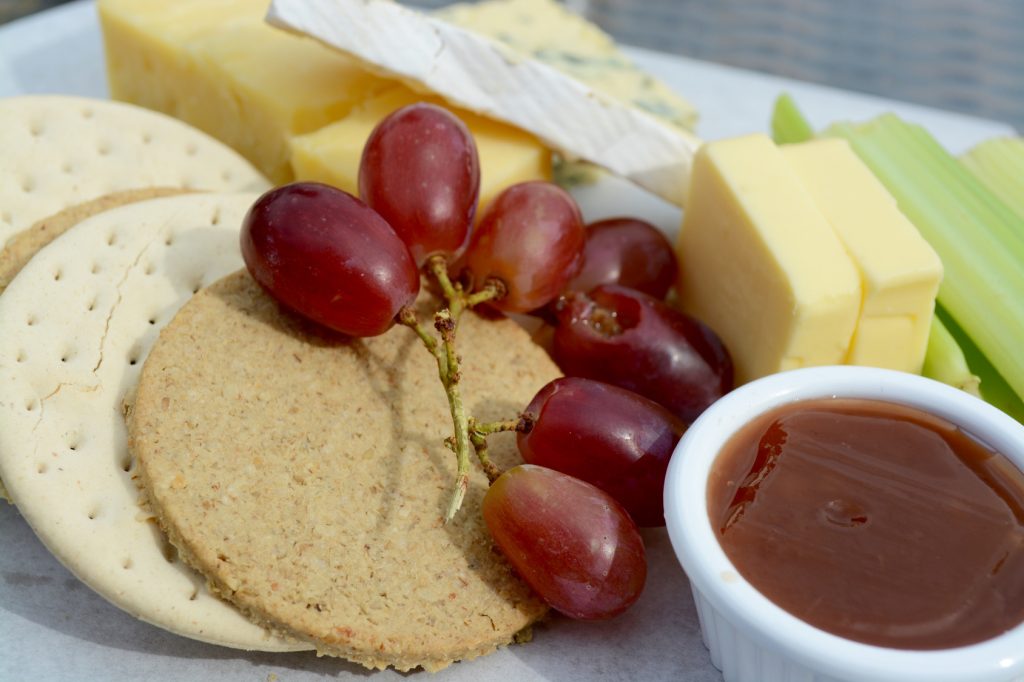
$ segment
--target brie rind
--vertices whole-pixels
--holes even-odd
[[[403,81],[415,89],[433,91],[456,105],[527,130],[566,155],[598,164],[678,205],[683,205],[694,153],[701,142],[694,137],[668,127],[642,111],[621,104],[545,64],[516,53],[489,38],[414,11],[387,0],[274,0],[266,18],[271,24],[315,38],[326,45],[362,60],[368,69]]]

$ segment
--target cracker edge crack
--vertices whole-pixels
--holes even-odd
[[[34,436],[43,420],[46,402],[57,395],[67,387],[85,393],[94,393],[102,388],[102,383],[97,374],[104,361],[104,349],[109,332],[111,320],[116,313],[123,299],[123,287],[127,280],[138,266],[142,258],[148,251],[161,237],[159,236],[145,243],[115,286],[117,297],[107,313],[104,323],[104,329],[98,344],[98,353],[99,357],[96,364],[89,372],[93,375],[94,383],[90,384],[83,384],[73,381],[60,381],[54,389],[44,396],[38,398],[40,407],[39,414],[31,431]]]
[[[123,287],[149,249],[162,238],[163,229],[173,222],[173,218],[167,218],[160,227],[155,237],[142,245],[139,251],[115,286],[116,299],[107,313],[104,323],[104,329],[98,344],[98,359],[95,365],[90,371],[95,381],[91,384],[82,384],[72,381],[60,381],[54,389],[44,396],[36,398],[39,404],[39,412],[29,434],[35,436],[44,419],[47,402],[66,388],[74,389],[83,393],[95,393],[103,387],[97,374],[104,361],[104,349],[109,332],[111,321],[123,300]],[[0,477],[0,498],[13,505],[14,501]],[[39,453],[39,443],[35,438],[31,452],[33,457]],[[125,397],[123,395],[118,402],[123,402]],[[0,295],[6,289],[0,288]]]
[[[105,358],[104,350],[109,332],[111,320],[116,313],[123,300],[123,288],[128,279],[134,273],[142,259],[153,245],[162,238],[162,230],[173,222],[169,219],[163,222],[157,236],[147,242],[139,251],[115,286],[116,299],[108,311],[104,324],[104,329],[100,338],[98,351],[99,357],[96,364],[91,371],[93,375],[96,375],[103,363]]]

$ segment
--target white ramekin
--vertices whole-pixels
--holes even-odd
[[[739,428],[763,412],[793,401],[830,397],[877,399],[912,406],[950,421],[1002,453],[1024,470],[1024,427],[999,410],[952,387],[909,374],[872,368],[843,366],[802,369],[773,375],[740,387],[714,404],[693,424],[677,446],[669,467],[665,487],[665,517],[673,548],[690,580],[705,644],[709,647],[712,663],[723,672],[725,682],[813,682],[839,680],[882,682],[989,682],[1024,679],[1024,624],[985,642],[959,648],[930,651],[895,650],[850,641],[811,626],[772,603],[740,576],[719,545],[707,512],[706,488],[710,467],[723,445]]]

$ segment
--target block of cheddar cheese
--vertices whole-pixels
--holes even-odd
[[[914,226],[899,210],[893,198],[852,150],[845,139],[821,139],[782,147],[784,154],[850,254],[860,273],[863,297],[860,316],[846,363],[875,366],[919,373],[923,363],[934,305],[943,270],[939,257]]]
[[[358,168],[364,144],[376,124],[393,111],[414,102],[425,101],[444,106],[455,113],[469,128],[477,144],[481,168],[480,206],[481,210],[496,194],[509,185],[528,180],[551,179],[551,155],[549,150],[531,135],[518,129],[447,105],[439,98],[420,95],[401,85],[397,85],[363,104],[341,120],[309,134],[292,139],[291,163],[295,178],[325,182],[353,193],[358,191],[357,180]]]
[[[306,168],[309,177],[328,180],[334,174],[343,187],[352,166],[332,168],[340,157],[306,155],[291,162],[292,149],[309,152],[311,141],[325,143],[338,154],[351,143],[341,140],[342,134],[363,124],[358,116],[339,128],[293,145],[293,141],[335,123],[366,102],[366,111],[378,106],[372,99],[398,83],[375,75],[362,63],[308,38],[274,28],[264,22],[269,0],[97,0],[104,37],[111,96],[167,113],[206,131],[239,151],[278,184],[295,179],[293,167]],[[500,41],[510,49],[510,60],[530,56],[577,78],[606,95],[648,113],[677,128],[691,127],[696,117],[693,107],[656,79],[638,69],[600,29],[551,0],[492,0],[444,9],[442,17]],[[512,181],[550,177],[547,155],[532,136],[512,134],[480,115],[469,126],[481,141],[481,155],[502,159],[509,167],[501,172]],[[484,194],[505,180],[484,161]]]
[[[211,134],[243,154],[275,182],[290,181],[289,142],[291,136],[315,130],[344,116],[352,107],[391,83],[364,70],[356,60],[346,57],[314,41],[271,27],[262,21],[270,0],[100,0],[98,6],[104,37],[111,96],[168,113]]]
[[[859,274],[841,242],[780,149],[763,134],[705,143],[695,158],[687,208],[677,244],[680,270],[678,293],[682,308],[710,325],[720,335],[732,355],[739,384],[768,374],[805,366],[844,363],[859,316],[861,293]]]

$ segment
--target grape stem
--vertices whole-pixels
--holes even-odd
[[[444,256],[436,255],[429,258],[427,264],[429,270],[440,286],[452,317],[457,322],[461,314],[465,301],[465,297],[461,285],[452,282],[448,274],[448,265]]]
[[[445,387],[448,383],[448,366],[447,359],[434,336],[421,324],[414,309],[410,306],[405,306],[399,310],[398,321],[414,331],[437,361],[440,380]]]
[[[445,523],[451,520],[462,505],[469,485],[470,447],[475,453],[491,484],[503,472],[490,460],[486,438],[489,434],[505,431],[529,432],[533,421],[527,414],[517,420],[478,423],[466,414],[460,391],[460,360],[455,347],[455,335],[459,319],[464,310],[484,302],[500,298],[506,294],[504,284],[497,280],[487,280],[479,291],[467,294],[459,283],[450,281],[447,263],[443,256],[434,256],[427,260],[427,268],[437,281],[442,290],[447,306],[434,315],[434,327],[440,337],[440,344],[433,333],[421,323],[413,306],[403,306],[396,318],[398,322],[414,331],[437,362],[439,377],[446,393],[454,428],[454,435],[445,439],[445,445],[456,454],[457,470],[454,491],[445,515]]]
[[[514,432],[527,433],[532,429],[534,421],[531,415],[524,414],[517,420],[513,420],[485,423],[479,423],[471,417],[469,421],[469,436],[474,447],[482,468],[492,484],[503,472],[489,458],[486,436],[497,432]]]
[[[489,482],[493,484],[502,473],[500,469],[490,460],[488,450],[487,442],[485,436],[471,427],[469,435],[481,466],[488,478]]]
[[[439,370],[442,364],[446,364],[447,381],[441,380],[444,383],[454,427],[455,451],[457,462],[457,471],[455,487],[445,518],[446,523],[451,520],[460,508],[468,488],[469,480],[469,450],[471,443],[469,432],[469,421],[463,405],[459,385],[461,378],[459,368],[459,359],[455,349],[455,332],[456,324],[449,309],[439,310],[435,315],[435,327],[440,334],[443,346],[445,362],[439,362]]]
[[[439,284],[447,303],[452,318],[457,325],[463,311],[485,302],[502,298],[508,292],[505,284],[499,280],[491,278],[485,281],[483,286],[478,291],[467,294],[459,283],[452,282],[448,274],[448,264],[443,256],[436,255],[428,259],[428,268]]]
[[[489,435],[493,433],[511,431],[522,433],[528,433],[533,429],[534,420],[532,416],[528,414],[522,414],[519,419],[495,422],[483,423],[478,423],[471,421],[470,428],[483,436]]]
[[[507,293],[507,289],[502,281],[495,279],[488,279],[480,290],[466,297],[466,307],[471,307],[490,300],[496,300],[502,298]]]

